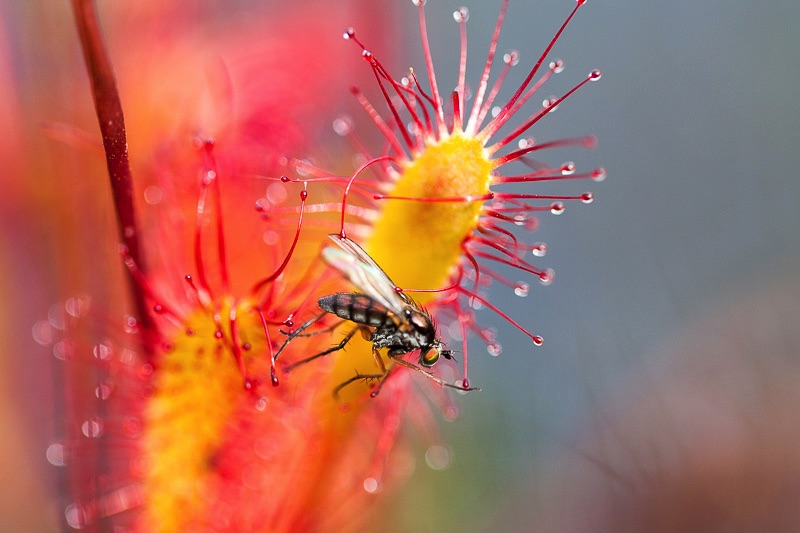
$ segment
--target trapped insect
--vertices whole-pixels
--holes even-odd
[[[378,379],[381,383],[370,395],[376,396],[386,378],[394,370],[394,366],[387,368],[379,352],[383,348],[387,348],[387,356],[396,364],[418,371],[440,385],[464,391],[480,389],[447,383],[426,370],[434,365],[441,357],[453,359],[452,351],[444,348],[443,342],[437,338],[435,326],[430,315],[400,290],[370,256],[354,240],[332,233],[329,237],[337,247],[326,247],[322,253],[323,260],[352,282],[354,286],[364,292],[341,292],[319,298],[318,303],[323,312],[303,324],[289,335],[274,357],[274,361],[292,340],[300,336],[311,336],[333,330],[343,323],[348,322],[356,324],[337,345],[288,366],[285,370],[290,370],[313,360],[343,349],[355,334],[360,331],[365,338],[372,342],[372,354],[380,372],[373,374],[358,374],[336,387],[335,394],[350,383],[360,380]],[[309,334],[302,333],[328,313],[343,319],[333,326],[322,331]],[[418,365],[405,360],[403,356],[415,350],[420,352]]]

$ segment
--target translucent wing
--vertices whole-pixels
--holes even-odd
[[[395,314],[402,316],[403,308],[411,303],[405,294],[396,291],[396,286],[377,264],[358,244],[347,238],[342,238],[337,234],[332,234],[328,236],[338,247],[327,247],[321,252],[324,261],[337,270],[359,289]]]

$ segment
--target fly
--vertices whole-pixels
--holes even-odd
[[[440,358],[453,359],[452,351],[444,348],[444,344],[436,335],[436,328],[430,315],[399,289],[369,255],[354,241],[334,233],[328,236],[337,245],[326,247],[322,252],[323,260],[348,279],[360,292],[341,292],[318,298],[318,305],[323,312],[305,323],[289,335],[274,357],[275,360],[289,343],[298,336],[310,336],[332,330],[345,322],[355,323],[355,327],[348,332],[339,344],[288,366],[290,370],[313,360],[343,349],[358,331],[372,343],[372,355],[381,373],[371,374],[358,374],[338,386],[333,393],[337,394],[344,387],[357,380],[377,379],[381,382],[371,396],[376,396],[386,378],[394,367],[387,368],[378,350],[385,349],[387,356],[396,364],[416,370],[440,385],[461,390],[481,390],[448,383],[438,378],[428,371]],[[303,334],[305,330],[327,314],[337,315],[342,321],[327,329],[317,333]],[[408,361],[402,356],[419,349],[418,365]]]

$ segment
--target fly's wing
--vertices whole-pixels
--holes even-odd
[[[321,252],[324,261],[337,270],[353,284],[366,294],[397,315],[402,316],[404,307],[411,304],[407,297],[402,293],[397,292],[396,286],[376,263],[358,244],[347,238],[342,238],[337,234],[332,234],[328,236],[338,247],[327,247]]]

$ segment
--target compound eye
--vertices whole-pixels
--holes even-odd
[[[440,354],[437,348],[431,348],[421,353],[420,358],[420,364],[425,367],[430,367],[434,365],[438,361]]]

